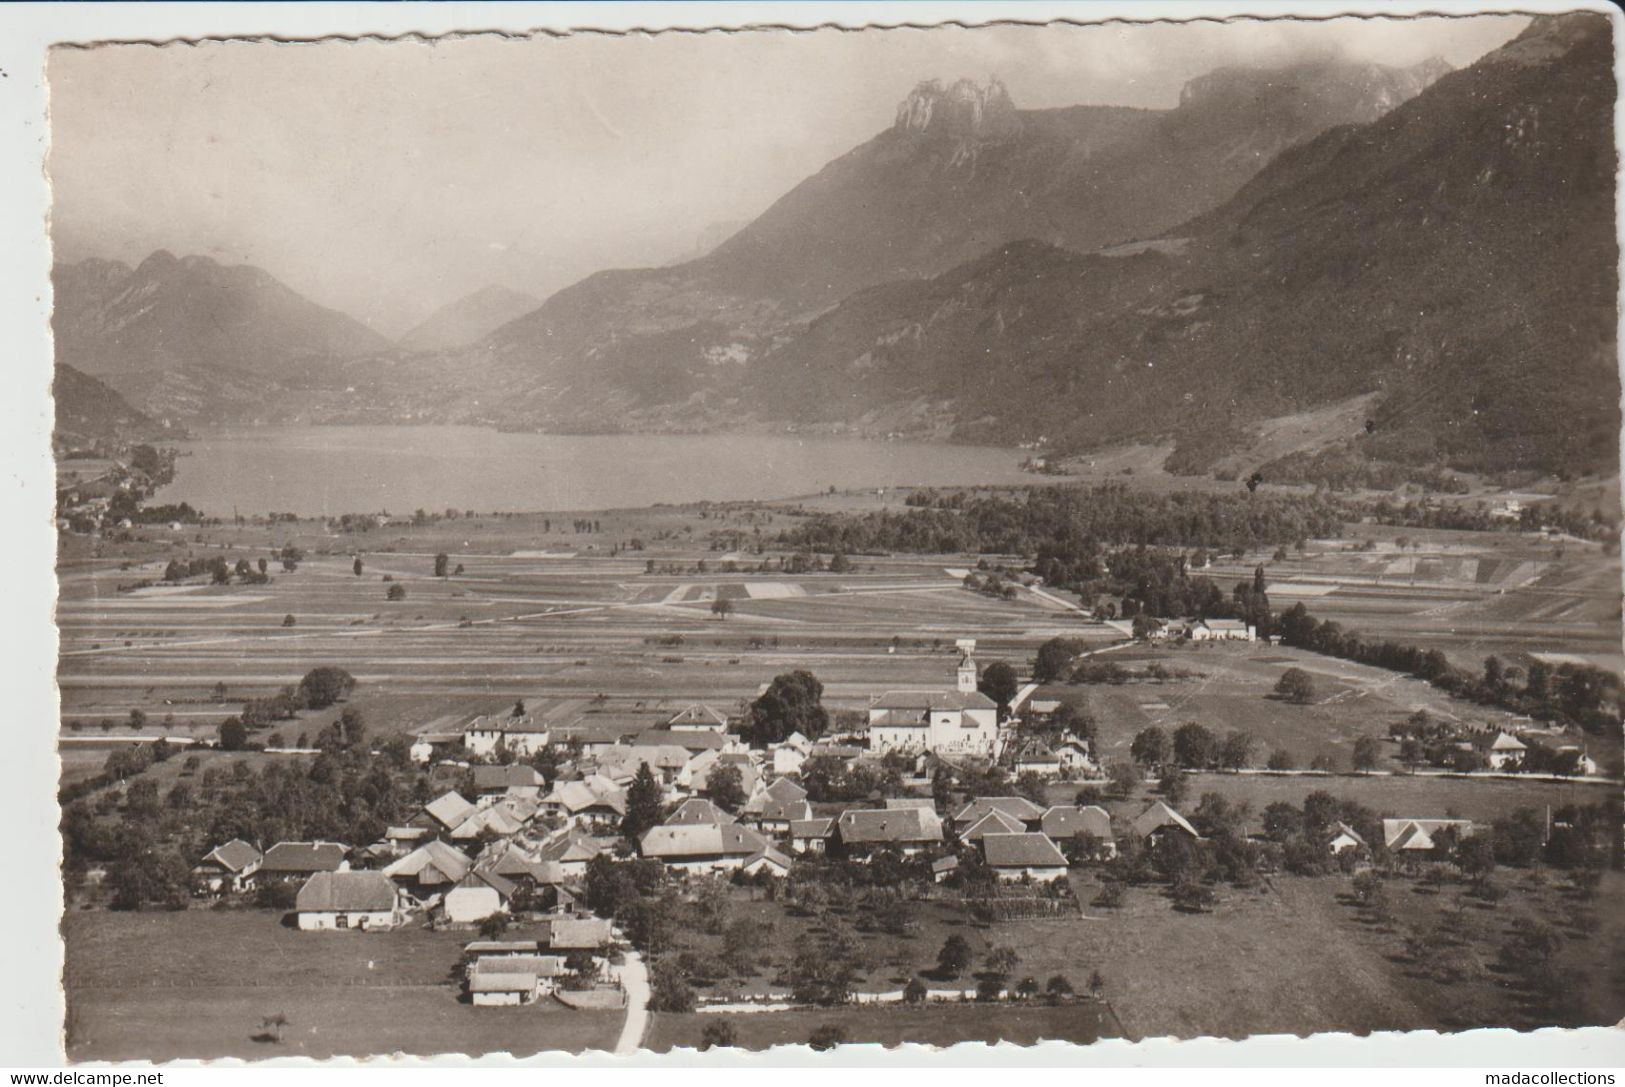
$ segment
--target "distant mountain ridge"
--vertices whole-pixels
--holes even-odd
[[[966,440],[1028,440],[1043,436],[1074,447],[1167,436],[1220,448],[1258,420],[1369,392],[1381,392],[1368,452],[1406,463],[1447,461],[1473,467],[1609,467],[1618,436],[1612,53],[1608,21],[1600,16],[1541,17],[1507,47],[1438,82],[1373,123],[1338,127],[1283,153],[1224,204],[1157,238],[1088,255],[1030,240],[1005,246],[930,280],[891,284],[856,293],[761,360],[740,410],[817,423],[935,432]]]
[[[222,405],[212,387],[237,387],[249,401],[257,397],[253,389],[277,383],[302,364],[390,351],[391,342],[354,319],[304,298],[261,269],[247,265],[223,265],[205,256],[179,257],[159,249],[133,269],[121,262],[94,259],[53,268],[54,303],[53,320],[57,360],[104,380],[144,410],[162,415],[188,409],[184,388],[192,385],[203,395],[196,412],[203,415]]]
[[[1408,68],[1318,60],[1272,69],[1221,69],[1189,81],[1174,110],[1097,106],[1021,111],[999,82],[920,83],[899,105],[890,127],[808,178],[701,258],[664,268],[600,271],[462,345],[386,350],[363,327],[241,271],[228,291],[177,290],[174,284],[223,279],[203,266],[181,276],[166,253],[151,277],[107,261],[58,269],[60,347],[150,362],[120,378],[138,406],[179,418],[241,417],[322,422],[457,422],[546,431],[692,431],[791,426],[1011,444],[1045,439],[1057,450],[1172,438],[1195,471],[1245,443],[1256,422],[1348,401],[1375,405],[1360,453],[1410,464],[1561,468],[1593,464],[1617,445],[1611,35],[1604,17],[1537,17],[1520,37],[1457,73],[1435,60]],[[218,292],[254,302],[213,341],[206,317]],[[446,345],[498,319],[496,299],[481,313],[430,339]],[[209,361],[215,350],[238,350],[244,328],[262,329],[259,355],[242,348],[233,369]],[[143,308],[146,281],[176,312]]]
[[[487,345],[452,364],[461,373],[480,372],[481,402],[461,401],[473,418],[505,425],[570,429],[703,425],[709,399],[733,394],[741,367],[759,358],[793,326],[863,287],[938,274],[1001,244],[1030,237],[1084,249],[1165,229],[1228,198],[1278,151],[1338,124],[1365,120],[1424,87],[1443,67],[1437,60],[1408,69],[1325,61],[1289,69],[1231,70],[1169,111],[1100,106],[1020,111],[999,82],[920,83],[899,105],[892,126],[795,187],[759,217],[700,259],[666,268],[601,272],[550,297],[540,307],[494,332]],[[1226,103],[1249,95],[1257,108],[1238,112]]]
[[[540,298],[498,285],[490,285],[445,305],[400,337],[397,342],[402,349],[412,351],[431,351],[455,349],[479,342],[498,328],[539,306]]]
[[[87,446],[100,442],[116,442],[154,439],[163,435],[165,430],[154,420],[132,407],[106,384],[70,366],[60,364],[55,367],[52,391],[56,412],[55,438],[59,444],[69,447]]]

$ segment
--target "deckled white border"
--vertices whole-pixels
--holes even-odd
[[[272,37],[282,39],[453,34],[459,32],[545,33],[838,27],[843,28],[1126,20],[1502,14],[1595,10],[1614,20],[1616,79],[1621,74],[1621,15],[1604,0],[1564,0],[1319,3],[1308,0],[1090,0],[1012,0],[973,2],[849,0],[845,2],[718,3],[96,4],[6,5],[0,9],[0,291],[0,355],[8,358],[9,395],[0,398],[0,509],[5,513],[0,580],[0,659],[5,660],[5,756],[0,758],[0,811],[8,876],[0,922],[0,1068],[62,1065],[58,861],[54,598],[53,466],[51,456],[48,202],[42,165],[47,147],[45,53],[50,43]],[[256,1064],[295,1067],[499,1068],[557,1066],[600,1077],[610,1070],[660,1068],[663,1080],[703,1062],[710,1068],[758,1069],[770,1066],[929,1066],[942,1071],[992,1066],[1067,1067],[1425,1066],[1563,1070],[1625,1063],[1625,1030],[1597,1028],[1575,1031],[1484,1030],[1458,1034],[1327,1035],[1226,1040],[1103,1042],[1085,1048],[1052,1042],[1028,1048],[966,1044],[950,1048],[855,1046],[828,1055],[788,1046],[765,1053],[558,1056],[317,1061],[284,1057]],[[171,1068],[210,1067],[204,1062],[176,1062]]]

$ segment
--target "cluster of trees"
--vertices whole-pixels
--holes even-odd
[[[1350,519],[1367,519],[1375,523],[1406,527],[1472,531],[1510,531],[1535,532],[1549,527],[1582,538],[1617,544],[1619,526],[1613,518],[1598,508],[1588,511],[1570,509],[1554,503],[1525,506],[1515,517],[1499,516],[1483,502],[1475,504],[1406,501],[1402,503],[1381,499],[1374,502],[1350,506]]]
[[[895,753],[888,753],[878,767],[826,757],[817,757],[806,760],[799,771],[802,784],[808,790],[808,799],[813,803],[861,801],[874,797],[901,796],[904,792],[902,777],[907,768],[906,759]]]
[[[234,574],[242,584],[264,584],[269,582],[268,559],[261,557],[254,563],[243,557],[238,557],[233,564],[226,556],[191,557],[184,561],[172,558],[166,566],[162,581],[177,582],[193,577],[210,575],[214,583],[222,585],[230,583]]]
[[[1246,548],[1332,534],[1340,528],[1341,515],[1335,506],[1317,497],[1180,492],[1158,495],[1135,492],[1120,484],[1104,484],[1089,488],[1034,487],[1012,498],[1001,495],[958,496],[957,501],[856,515],[822,514],[782,534],[786,545],[826,551],[1014,554],[1035,557],[1034,570],[1049,583],[1067,587],[1100,577],[1103,550],[1111,545],[1208,546]]]
[[[1148,841],[1131,838],[1118,841],[1118,852],[1102,867],[1108,890],[1094,903],[1105,908],[1121,907],[1127,888],[1154,883],[1163,884],[1176,907],[1189,913],[1210,910],[1217,901],[1216,885],[1222,882],[1237,887],[1256,886],[1261,873],[1272,868],[1271,850],[1246,836],[1244,825],[1250,812],[1249,805],[1232,803],[1215,793],[1206,793],[1188,817],[1203,837],[1200,841],[1178,832],[1163,833]]]
[[[974,592],[997,599],[1015,599],[1019,590],[1019,583],[1007,579],[996,573],[980,574],[974,571],[967,573],[962,583],[962,587],[969,591]]]
[[[1079,663],[1066,678],[1070,682],[1076,684],[1099,684],[1118,685],[1139,681],[1158,683],[1176,679],[1190,678],[1191,673],[1156,662],[1148,663],[1143,669],[1133,669],[1108,660],[1086,660]]]
[[[1435,719],[1424,710],[1417,710],[1404,721],[1390,727],[1390,738],[1399,744],[1399,762],[1411,771],[1425,764],[1466,773],[1488,769],[1489,763],[1486,753],[1463,739],[1462,731],[1454,723]],[[1583,773],[1579,748],[1559,751],[1530,739],[1521,759],[1502,766],[1501,770],[1560,776],[1578,776]]]
[[[1178,727],[1171,735],[1159,726],[1150,726],[1140,731],[1131,742],[1130,753],[1135,762],[1151,773],[1164,773],[1171,769],[1217,769],[1236,770],[1246,767],[1256,741],[1246,730],[1231,730],[1221,737],[1196,722],[1188,722]]]
[[[201,524],[205,516],[187,503],[183,502],[177,504],[141,505],[129,519],[138,524],[166,524],[170,523],[193,524]]]
[[[61,826],[69,885],[74,885],[92,865],[106,866],[113,908],[183,907],[190,893],[190,870],[196,859],[220,843],[238,837],[264,848],[282,840],[328,840],[359,847],[377,840],[389,824],[402,822],[433,796],[428,779],[410,763],[407,738],[394,737],[374,753],[360,747],[328,749],[309,762],[279,761],[266,764],[257,773],[245,762],[236,762],[229,773],[220,766],[202,766],[202,755],[188,755],[179,780],[162,797],[154,779],[140,775],[145,766],[177,754],[165,744],[142,745],[123,770],[132,772],[122,803],[113,789],[65,805]]]
[[[1300,601],[1279,617],[1278,632],[1283,644],[1414,675],[1453,695],[1540,719],[1578,726],[1597,735],[1619,729],[1620,676],[1593,666],[1566,662],[1554,667],[1538,659],[1532,660],[1526,672],[1516,673],[1494,656],[1487,658],[1481,675],[1452,666],[1442,651],[1389,641],[1369,641],[1331,621],[1317,621]]]
[[[1296,452],[1263,465],[1258,471],[1273,484],[1310,484],[1336,491],[1379,490],[1392,491],[1406,485],[1420,486],[1427,493],[1466,494],[1470,489],[1466,482],[1456,475],[1438,467],[1420,467],[1372,458],[1358,449],[1363,439],[1314,452]]]

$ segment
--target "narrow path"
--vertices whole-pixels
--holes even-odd
[[[613,1051],[616,1056],[636,1054],[641,1047],[648,1024],[648,1002],[651,994],[648,982],[648,971],[638,952],[634,950],[628,950],[619,972],[619,979],[627,995],[626,1019]]]

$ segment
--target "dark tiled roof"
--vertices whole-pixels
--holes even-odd
[[[1066,863],[1065,857],[1048,837],[1040,833],[1012,833],[1008,834],[988,834],[981,841],[987,862],[991,867],[1022,868],[1064,867]]]
[[[265,854],[261,870],[273,874],[293,874],[337,871],[345,859],[347,849],[341,844],[325,842],[281,842],[271,847]]]
[[[395,887],[388,878],[378,871],[322,871],[312,875],[298,891],[295,908],[300,912],[377,912],[393,910],[396,903]]]

